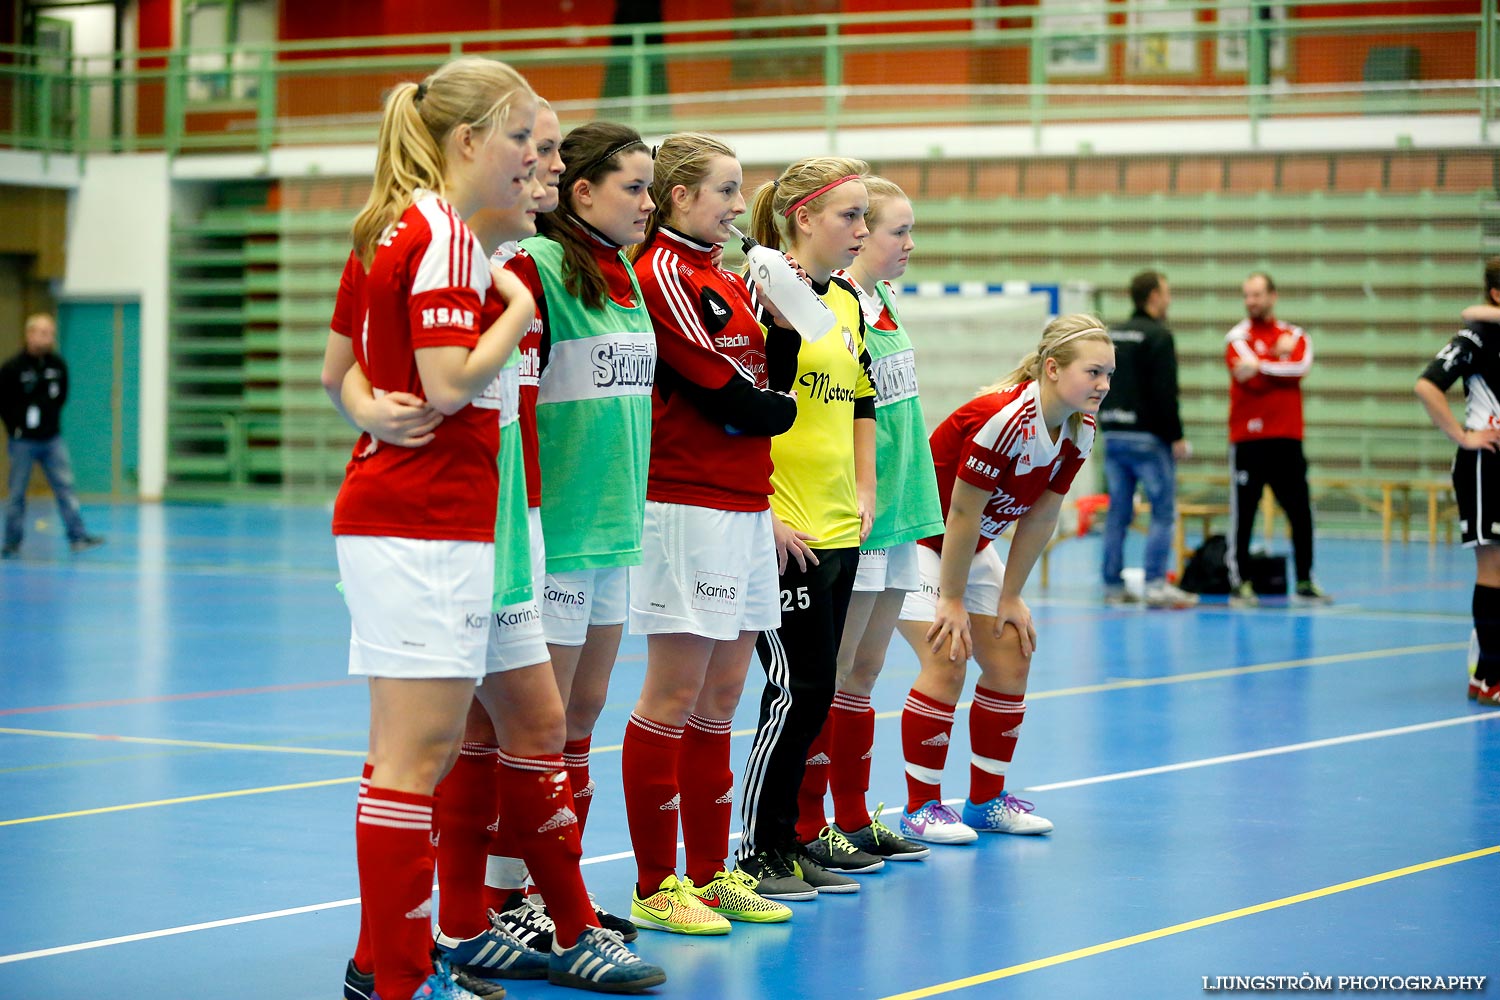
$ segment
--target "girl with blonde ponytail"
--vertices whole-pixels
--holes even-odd
[[[959,408],[940,424],[929,439],[945,521],[942,534],[922,539],[918,555],[922,589],[905,598],[898,628],[919,657],[920,671],[903,710],[902,737],[909,795],[899,826],[902,837],[941,844],[969,843],[980,833],[1049,834],[1053,823],[1033,814],[1031,804],[1006,792],[1005,783],[1025,711],[1025,692],[1038,635],[1021,592],[1039,555],[1053,534],[1063,499],[1094,443],[1094,417],[1109,389],[1115,351],[1108,333],[1097,317],[1076,314],[1058,317],[1045,328],[1038,346],[1015,370]],[[981,667],[970,713],[970,792],[961,814],[942,803],[941,782],[955,711],[971,655]],[[1002,564],[991,542],[1014,522],[1007,562]]]
[[[833,156],[799,160],[756,193],[751,210],[752,233],[764,246],[788,250],[839,323],[830,334],[799,346],[795,379],[797,414],[791,430],[772,439],[772,525],[779,561],[781,624],[760,636],[756,648],[767,675],[756,736],[745,771],[741,810],[744,830],[738,866],[779,899],[808,899],[820,892],[856,892],[859,883],[841,872],[877,870],[884,860],[856,850],[835,830],[798,825],[798,792],[815,738],[823,727],[836,688],[836,655],[858,563],[860,544],[869,532],[875,512],[875,395],[865,343],[866,329],[856,290],[835,272],[853,263],[869,233],[864,220],[868,204],[865,163]]]
[[[442,939],[434,962],[429,913],[434,860],[434,787],[455,762],[477,680],[484,678],[495,566],[499,420],[487,392],[533,318],[534,299],[520,280],[490,265],[488,251],[463,220],[489,212],[523,215],[534,190],[536,97],[522,78],[506,65],[473,57],[448,64],[419,84],[400,84],[387,98],[377,153],[376,184],[354,227],[354,245],[336,308],[361,373],[376,397],[398,390],[423,400],[444,417],[421,448],[394,447],[361,437],[333,511],[340,570],[352,622],[350,671],[370,677],[371,746],[355,827],[367,945],[356,952],[345,985],[373,964],[372,990],[387,998],[473,1000],[453,970],[501,948],[530,975],[591,989],[634,990],[663,981],[661,970],[641,962],[594,924],[577,866],[581,854],[576,823],[531,837],[526,846],[554,886],[548,891],[579,912],[577,941],[555,940],[552,955],[528,951],[513,938],[488,928],[468,939]],[[559,747],[523,761],[505,799],[523,825],[537,826],[565,813],[571,802]],[[617,975],[608,983],[576,974],[585,964]],[[560,704],[550,714],[560,729]]]

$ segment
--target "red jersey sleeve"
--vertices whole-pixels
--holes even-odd
[[[449,205],[424,212],[431,233],[427,241],[415,241],[407,264],[411,273],[408,309],[412,348],[456,346],[472,349],[482,333],[481,314],[484,301],[492,286],[487,256],[476,238]]]
[[[357,255],[352,250],[343,270],[330,328],[334,333],[353,338],[363,325],[363,287],[365,271]]]
[[[1024,424],[1025,410],[1020,411],[1001,409],[993,415],[971,436],[966,439],[960,447],[955,475],[959,479],[988,493],[994,493],[1011,465],[1010,446],[1018,437]]]

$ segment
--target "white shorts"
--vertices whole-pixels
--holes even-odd
[[[920,547],[915,540],[882,549],[861,549],[859,556],[859,564],[853,591],[878,593],[887,590],[915,591],[921,586],[917,552]]]
[[[628,574],[625,566],[546,574],[541,605],[546,643],[567,646],[580,646],[585,643],[589,626],[621,625],[626,620],[628,607]]]
[[[340,535],[335,542],[345,599],[351,615],[350,674],[409,679],[446,678],[483,678],[493,590],[494,548],[492,543],[372,536]]]
[[[486,673],[496,673],[549,662],[549,657],[543,627],[539,599],[545,587],[545,554],[539,508],[529,508],[530,555],[533,595],[531,600],[505,606],[491,615],[486,660]]]
[[[770,511],[744,512],[648,501],[645,510],[642,565],[630,569],[630,631],[635,634],[693,634],[717,640],[735,639],[744,631],[772,631],[781,625],[776,549]]]
[[[964,608],[971,615],[983,615],[994,617],[997,612],[1004,574],[1004,566],[993,543],[976,554],[972,562],[965,589]],[[917,558],[920,577],[920,588],[905,597],[899,619],[906,621],[933,622],[935,615],[936,600],[939,594],[940,566],[940,555],[926,546],[919,545]]]

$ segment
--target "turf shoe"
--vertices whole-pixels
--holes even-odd
[[[1474,695],[1476,703],[1481,706],[1492,707],[1500,706],[1500,681],[1493,684],[1484,684],[1482,681]]]
[[[600,927],[589,927],[583,932],[572,947],[564,949],[554,940],[547,977],[551,984],[600,992],[623,993],[639,992],[664,983],[667,975],[660,967],[645,961],[625,947],[619,934]]]
[[[642,900],[638,888],[633,888],[630,915],[632,922],[639,927],[689,935],[720,935],[729,933],[730,925],[726,918],[706,905],[691,891],[691,880],[680,880],[673,874],[667,876],[660,884],[659,890]]]
[[[820,893],[855,893],[859,891],[858,881],[842,873],[826,869],[800,844],[791,854],[797,875]]]
[[[496,922],[527,947],[546,953],[550,951],[555,926],[552,920],[541,907],[530,902],[518,891],[507,900],[506,908],[502,912],[488,911],[492,924]]]
[[[638,936],[638,928],[630,921],[604,910],[597,902],[592,892],[588,893],[591,906],[600,926],[617,934],[625,942],[634,941]],[[532,904],[540,907],[543,913],[547,915],[545,899],[538,893],[534,893],[528,898]]]
[[[374,995],[374,977],[373,972],[367,973],[361,972],[352,958],[347,962],[343,991],[344,1000],[371,1000]]]
[[[684,888],[707,908],[730,920],[757,923],[777,923],[789,920],[792,915],[791,909],[783,904],[762,896],[757,890],[759,882],[745,871],[738,868],[732,871],[721,870],[704,886],[696,887],[689,881],[684,881]]]
[[[477,1000],[476,995],[460,985],[457,980],[457,974],[447,961],[438,957],[434,962],[434,970],[412,995],[410,1000]],[[375,1000],[380,1000],[376,994]]]
[[[1005,790],[996,797],[980,805],[966,799],[962,815],[963,822],[977,832],[1034,835],[1049,834],[1053,829],[1053,822],[1033,814],[1034,807],[1031,802],[1017,798]]]
[[[893,861],[921,861],[930,855],[930,848],[903,838],[881,822],[880,817],[884,808],[884,803],[880,803],[872,815],[872,823],[852,831],[845,831],[834,824],[833,829],[841,834],[856,848],[867,853]]]
[[[448,937],[439,930],[436,935],[436,949],[443,960],[460,969],[487,979],[540,979],[546,977],[549,966],[548,954],[529,948],[502,926],[492,921],[488,929],[470,938],[460,939]]]
[[[1333,603],[1333,598],[1314,581],[1310,579],[1297,582],[1291,596],[1292,603],[1302,605],[1325,605]]]
[[[766,899],[793,901],[810,901],[817,898],[817,890],[797,873],[793,860],[783,852],[771,850],[762,850],[749,857],[738,860],[736,870],[756,882],[756,893]]]
[[[915,811],[903,811],[898,827],[901,836],[910,840],[949,845],[974,843],[978,838],[977,833],[962,821],[954,810],[937,800],[930,800]]]
[[[884,865],[884,858],[858,849],[840,832],[829,826],[824,826],[817,838],[803,846],[808,854],[823,868],[847,874],[866,873],[880,870]]]

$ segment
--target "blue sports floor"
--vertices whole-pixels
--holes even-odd
[[[1318,577],[1339,600],[1331,609],[1106,610],[1097,603],[1097,541],[1085,538],[1055,550],[1050,593],[1029,593],[1041,632],[1027,721],[1010,783],[1058,827],[1048,839],[992,837],[864,877],[860,894],[797,905],[790,925],[736,926],[728,939],[690,940],[643,931],[638,947],[669,970],[663,998],[867,997],[1200,998],[1217,976],[1444,976],[1500,974],[1500,716],[1463,698],[1473,557],[1455,548],[1325,539],[1318,552]],[[110,537],[106,548],[70,557],[54,521],[29,534],[21,559],[0,566],[0,998],[102,995],[118,1000],[236,997],[336,1000],[358,923],[352,813],[368,708],[363,686],[344,677],[348,622],[338,595],[325,509],[244,506],[86,507],[90,528]],[[585,840],[586,878],[605,906],[626,913],[633,874],[619,785],[618,742],[640,681],[644,642],[627,639],[595,741],[596,800]],[[871,803],[903,801],[898,717],[916,662],[898,637],[875,700],[879,718]],[[965,793],[967,721],[961,710],[945,792]],[[736,771],[750,743],[757,669],[736,729]],[[540,983],[513,984],[514,998],[572,995]]]

